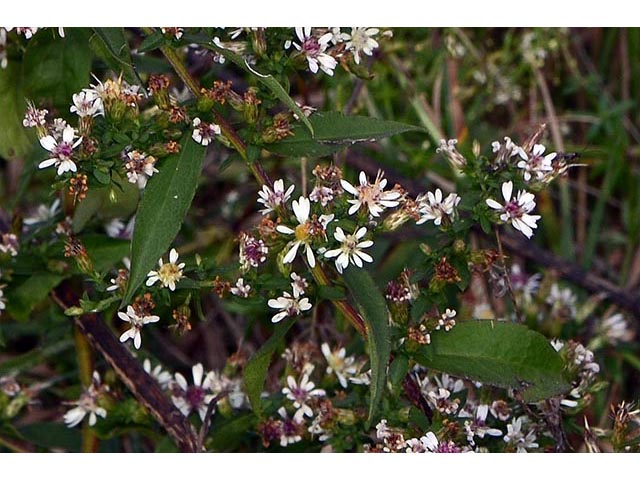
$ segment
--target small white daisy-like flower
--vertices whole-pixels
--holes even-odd
[[[284,186],[284,179],[279,179],[274,182],[273,190],[264,184],[262,190],[258,192],[258,203],[263,204],[265,208],[260,210],[261,215],[266,215],[280,207],[284,207],[286,202],[290,199],[292,192],[294,191],[295,185],[289,186],[285,192]]]
[[[297,409],[294,415],[294,421],[302,422],[304,416],[313,417],[313,410],[307,403],[314,397],[321,397],[326,395],[326,392],[322,389],[316,389],[314,383],[310,381],[308,375],[305,373],[299,383],[290,374],[287,378],[287,384],[288,386],[282,389],[282,393],[286,395],[287,398],[293,402],[293,406]]]
[[[305,291],[308,287],[308,283],[306,279],[299,275],[294,272],[292,272],[290,276],[292,280],[291,285],[293,292],[294,296],[300,296],[304,295]]]
[[[288,417],[285,407],[279,407],[278,412],[282,419],[282,425],[280,429],[280,445],[283,447],[302,441],[302,422]]]
[[[613,345],[615,345],[621,342],[631,342],[634,338],[634,331],[630,328],[629,324],[622,313],[616,313],[604,319],[599,326],[598,329],[607,340]]]
[[[94,117],[100,115],[104,115],[104,110],[102,100],[98,94],[93,90],[88,89],[72,95],[73,104],[70,108],[70,113],[75,113],[80,117]]]
[[[83,392],[78,400],[70,403],[76,406],[64,414],[64,422],[68,428],[72,428],[78,425],[84,419],[87,414],[89,415],[89,425],[94,426],[97,421],[97,417],[107,418],[107,411],[98,405],[99,396],[103,392],[108,391],[108,387],[101,385],[101,380],[98,372],[94,371],[91,385]]]
[[[269,250],[264,241],[242,231],[239,238],[239,259],[240,267],[243,272],[247,271],[252,267],[257,268],[261,262],[262,263],[266,261]]]
[[[71,158],[72,152],[81,142],[82,137],[74,142],[75,135],[75,131],[71,126],[67,126],[63,129],[61,142],[57,140],[51,135],[44,136],[40,139],[40,143],[43,148],[53,154],[53,156],[41,162],[37,167],[41,169],[53,166],[57,166],[57,174],[60,175],[68,171],[77,172],[77,166]]]
[[[239,278],[236,283],[234,287],[231,287],[230,292],[234,295],[243,298],[247,298],[249,295],[251,288],[252,287],[248,284],[245,285],[243,278]]]
[[[321,346],[321,350],[327,363],[326,373],[329,374],[334,373],[338,379],[340,384],[343,388],[347,388],[348,382],[348,378],[353,377],[358,374],[359,369],[355,362],[355,357],[352,356],[346,357],[346,349],[343,347],[332,351],[327,343],[323,343]]]
[[[350,38],[349,34],[342,32],[340,27],[330,27],[329,31],[331,34],[330,43],[334,44],[332,45],[337,45],[346,41]]]
[[[168,386],[172,379],[172,375],[167,371],[163,370],[162,365],[158,364],[152,369],[151,361],[148,358],[143,361],[143,367],[144,371],[154,378],[164,390]]]
[[[309,196],[310,200],[314,202],[319,203],[324,207],[330,202],[334,199],[335,194],[334,190],[326,186],[316,185],[312,191]]]
[[[385,209],[398,206],[401,193],[394,190],[384,191],[387,181],[383,176],[382,170],[378,172],[374,183],[370,183],[364,171],[361,171],[359,175],[359,185],[355,186],[345,180],[341,179],[341,184],[344,190],[357,198],[347,201],[352,204],[348,212],[349,215],[353,215],[363,206],[367,208],[370,216],[374,217],[378,217]]]
[[[545,150],[545,146],[537,143],[533,148],[531,153],[525,161],[525,159],[521,160],[517,163],[517,167],[524,170],[524,180],[528,183],[534,176],[536,180],[543,180],[547,174],[553,170],[552,161],[558,156],[555,152],[544,155]]]
[[[22,122],[24,127],[29,128],[44,126],[46,123],[46,115],[48,114],[48,110],[44,109],[37,109],[32,102],[28,102],[26,111]],[[2,48],[0,44],[0,52]]]
[[[22,35],[28,40],[32,38],[37,32],[39,29],[39,27],[16,27],[16,32],[21,35]]]
[[[333,219],[333,215],[322,215],[318,221],[313,221],[310,217],[310,202],[308,198],[301,196],[298,201],[294,200],[292,204],[293,211],[298,223],[295,229],[284,225],[278,225],[276,228],[277,231],[286,235],[295,235],[295,240],[286,245],[289,249],[282,260],[283,264],[291,263],[294,260],[299,248],[304,245],[307,260],[311,268],[315,267],[315,257],[311,245],[314,236],[324,234],[327,224]]]
[[[337,65],[337,61],[330,55],[325,53],[329,42],[333,36],[330,32],[325,34],[319,38],[312,35],[311,27],[295,27],[295,33],[299,40],[300,44],[293,42],[293,46],[305,56],[307,60],[309,68],[313,73],[317,73],[319,69],[328,75],[332,76]]]
[[[165,264],[161,257],[158,261],[159,267],[157,271],[151,271],[147,274],[148,278],[146,282],[146,286],[151,286],[159,280],[165,288],[167,287],[174,292],[176,283],[183,277],[183,268],[185,267],[185,263],[177,263],[179,256],[175,248],[172,248],[169,255],[169,262]]]
[[[465,420],[464,424],[464,428],[467,435],[467,440],[471,446],[475,445],[475,437],[482,439],[487,435],[492,436],[502,436],[502,431],[496,428],[491,428],[486,425],[486,420],[489,410],[489,405],[485,404],[482,404],[477,406],[473,421]]]
[[[206,146],[210,144],[215,136],[221,134],[221,130],[219,125],[202,121],[199,117],[195,117],[192,124],[194,128],[192,135],[193,140],[202,145]]]
[[[367,231],[366,227],[361,227],[350,235],[346,235],[341,227],[337,227],[333,237],[342,244],[339,248],[326,251],[323,255],[327,258],[332,258],[337,257],[335,261],[335,266],[339,273],[342,273],[344,269],[348,267],[349,263],[353,264],[360,268],[363,268],[363,261],[371,263],[374,259],[362,249],[371,247],[374,244],[372,240],[359,241],[365,236]]]
[[[526,453],[528,449],[534,449],[540,447],[536,442],[536,436],[532,430],[529,430],[525,436],[522,428],[528,421],[528,417],[524,416],[521,416],[513,419],[511,423],[507,424],[507,433],[503,438],[505,442],[516,447],[517,453]]]
[[[127,178],[130,183],[137,184],[139,189],[144,189],[149,178],[160,171],[155,168],[156,158],[143,152],[134,150],[127,153],[125,160],[125,166]]]
[[[426,195],[421,195],[416,199],[421,217],[416,223],[419,225],[424,223],[429,220],[433,220],[435,225],[440,226],[445,218],[451,221],[454,217],[455,210],[461,199],[456,193],[451,193],[443,200],[443,192],[438,188],[434,193],[428,191]]]
[[[131,327],[120,336],[119,340],[123,343],[130,339],[133,339],[134,347],[139,350],[141,343],[141,330],[144,325],[151,323],[155,323],[159,321],[161,317],[154,315],[138,315],[138,314],[131,305],[129,305],[126,312],[118,312],[118,317],[124,321],[130,323]]]
[[[189,385],[183,374],[175,373],[175,380],[173,383],[171,397],[174,404],[185,416],[189,416],[193,411],[197,411],[201,420],[204,421],[207,410],[210,403],[215,397],[210,391],[214,378],[214,372],[209,372],[204,376],[204,369],[202,364],[198,363],[192,367],[193,385]]]
[[[440,316],[442,317],[438,320],[438,324],[435,330],[439,330],[442,326],[445,331],[450,331],[456,324],[455,319],[457,312],[454,310],[447,308],[445,312]]]
[[[5,233],[0,236],[0,253],[8,254],[13,257],[17,256],[20,249],[20,246],[18,238],[15,234],[11,233]]]
[[[36,224],[47,222],[53,219],[59,212],[60,203],[60,199],[56,198],[52,204],[48,208],[46,205],[42,204],[37,207],[37,209],[33,215],[24,219],[23,221],[24,225],[30,226]]]
[[[298,291],[294,291],[294,295],[292,295],[287,292],[283,292],[283,296],[268,301],[268,306],[271,308],[278,309],[281,311],[272,317],[272,322],[276,323],[288,316],[294,316],[298,315],[302,312],[311,309],[312,305],[307,297],[301,298]]]
[[[521,190],[519,191],[516,197],[512,198],[513,188],[513,181],[503,182],[502,189],[502,194],[506,204],[502,205],[493,199],[486,199],[487,205],[491,208],[500,211],[500,218],[503,222],[511,224],[529,239],[533,234],[533,229],[538,228],[536,223],[542,216],[529,214],[536,206],[534,194]]]
[[[361,52],[369,56],[373,54],[374,49],[378,48],[379,44],[374,38],[379,32],[379,28],[356,27],[352,27],[350,34],[344,34],[345,47],[352,52],[356,64],[359,64],[361,60],[360,54]]]

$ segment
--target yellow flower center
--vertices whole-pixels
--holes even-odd
[[[309,227],[308,223],[304,222],[306,223],[299,225],[295,228],[295,235],[296,239],[302,242],[307,242],[309,238]]]
[[[163,284],[167,284],[173,281],[174,282],[178,281],[182,276],[182,272],[175,263],[166,263],[159,268],[158,275]]]

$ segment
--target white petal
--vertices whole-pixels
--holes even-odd
[[[496,201],[492,199],[486,199],[486,204],[490,207],[497,210],[502,210],[503,208],[503,206]]]
[[[300,241],[295,241],[292,245],[290,249],[287,253],[282,260],[283,264],[290,263],[293,261],[297,253],[299,247],[301,243]]]
[[[41,162],[38,166],[39,170],[40,169],[46,168],[53,165],[59,161],[58,158],[51,158]]]
[[[313,268],[315,267],[315,258],[312,249],[309,245],[306,245],[306,252],[307,260],[309,264],[310,267]]]
[[[502,185],[502,193],[504,198],[506,202],[510,201],[513,189],[513,185],[512,181],[507,181],[509,182],[504,182]]]
[[[57,144],[56,140],[50,135],[48,135],[40,139],[40,143],[42,147],[50,152],[54,150],[57,145]]]
[[[172,248],[169,255],[170,263],[176,263],[178,259],[178,253],[175,248]]]
[[[284,234],[294,234],[295,232],[295,230],[291,229],[291,228],[284,225],[278,225],[276,228],[277,231]]]
[[[194,385],[199,386],[201,386],[203,373],[204,371],[203,366],[200,362],[192,367],[192,372],[194,383]]]

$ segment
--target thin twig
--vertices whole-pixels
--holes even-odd
[[[198,437],[197,449],[198,453],[204,451],[204,444],[205,438],[210,428],[213,415],[218,402],[222,399],[228,396],[229,391],[223,391],[217,395],[209,402],[207,410],[205,414],[204,420],[201,426]]]
[[[515,314],[519,323],[524,323],[522,315],[518,305],[514,291],[512,286],[510,277],[509,272],[506,267],[505,256],[501,239],[498,227],[496,225],[494,229],[496,241],[498,246],[498,250],[505,280],[512,302]]]

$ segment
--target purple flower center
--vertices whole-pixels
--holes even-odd
[[[203,388],[196,386],[189,386],[185,396],[188,403],[194,408],[198,408],[204,403],[205,395],[205,391]]]
[[[72,152],[72,145],[66,142],[62,142],[61,144],[57,145],[56,152],[55,150],[56,155],[60,158],[69,158]]]
[[[309,37],[303,42],[302,47],[303,50],[307,56],[316,57],[320,53],[321,49],[320,45],[317,39],[313,37]]]
[[[449,442],[439,444],[439,445],[436,451],[438,453],[460,453],[461,449],[454,443],[449,441]]]
[[[510,201],[506,203],[504,207],[504,211],[512,218],[518,218],[522,216],[522,210],[519,204],[515,201]]]
[[[297,425],[292,421],[287,419],[283,421],[282,428],[283,435],[288,437],[293,436],[297,434]]]

